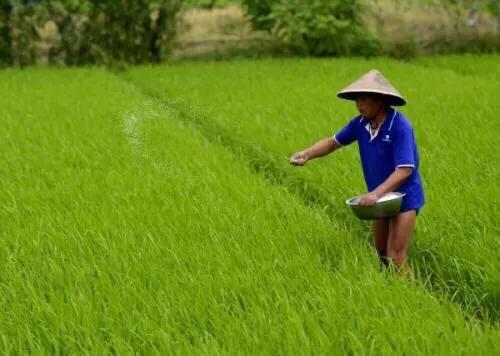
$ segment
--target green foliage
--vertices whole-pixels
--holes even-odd
[[[254,27],[259,30],[271,30],[273,26],[274,22],[270,17],[272,11],[273,5],[277,3],[277,0],[271,0],[267,1],[263,0],[243,0],[242,3],[250,17],[251,20]]]
[[[155,100],[121,78],[99,69],[45,69],[5,70],[0,72],[0,105],[2,109],[0,197],[0,349],[5,355],[44,354],[95,355],[116,354],[173,355],[415,355],[498,354],[500,349],[499,329],[471,316],[445,296],[425,289],[422,281],[410,282],[388,271],[380,272],[376,255],[368,243],[369,227],[356,220],[343,204],[343,197],[359,186],[355,149],[345,149],[331,164],[315,162],[300,171],[313,174],[336,201],[336,215],[330,216],[319,206],[307,205],[290,187],[274,184],[255,169],[259,155],[239,156],[220,143],[226,143],[221,137],[204,135],[194,117],[208,125],[232,125],[242,130],[233,133],[235,145],[251,143],[257,152],[278,158],[288,172],[297,170],[287,165],[287,149],[306,142],[343,121],[352,104],[336,111],[331,88],[360,69],[359,61],[289,61],[183,65],[135,69],[131,77],[142,84],[154,79],[149,87],[170,98],[183,98],[188,108],[198,105],[206,109],[181,115],[173,106]],[[461,77],[437,70],[420,79],[425,70],[412,73],[412,66],[404,65],[408,76],[437,87],[450,80],[439,97],[420,93],[427,116],[413,115],[418,122],[429,122],[432,141],[424,145],[430,192],[443,188],[443,178],[451,179],[444,192],[465,198],[455,204],[435,196],[420,218],[415,242],[420,246],[418,254],[438,258],[442,269],[483,269],[493,288],[498,287],[498,270],[484,268],[498,257],[498,235],[489,229],[497,223],[494,197],[498,177],[491,143],[498,136],[490,126],[498,110],[488,109],[475,115],[467,110],[454,110],[451,116],[449,102],[464,108],[495,101],[495,93],[482,93],[469,101],[459,96],[450,98],[450,87],[460,94],[464,88],[455,85]],[[471,146],[457,138],[465,133],[479,139]],[[476,83],[465,95],[482,87],[480,82],[466,80],[465,86]],[[469,286],[478,280],[450,280],[445,281]],[[470,205],[470,195],[486,196]],[[474,209],[472,214],[455,216]],[[475,161],[477,170],[469,171]]]
[[[482,76],[486,79],[491,80],[495,80],[500,83],[500,66],[498,66],[498,62],[500,59],[499,55],[475,55],[467,54],[465,55],[431,56],[415,58],[414,63],[432,68],[440,68],[444,70],[451,70],[465,75],[478,76]]]
[[[183,0],[183,6],[186,8],[204,8],[211,9],[215,7],[222,7],[230,5],[239,4],[239,0]]]
[[[320,56],[333,55],[374,55],[378,53],[378,44],[374,36],[363,26],[361,16],[363,9],[360,1],[344,0],[315,0],[311,1],[291,0],[277,0],[269,1],[247,0],[243,2],[256,28],[270,31],[279,40],[289,44],[293,51],[300,54]]]
[[[351,59],[282,61],[277,60],[212,64],[193,64],[173,67],[137,68],[126,74],[139,86],[181,110],[184,117],[211,137],[221,136],[224,143],[257,168],[263,175],[295,192],[309,204],[327,210],[335,221],[340,221],[361,238],[369,234],[369,225],[360,224],[344,205],[345,199],[366,192],[356,147],[345,148],[324,159],[310,162],[304,168],[289,167],[288,158],[292,153],[308,147],[318,140],[332,135],[358,113],[354,103],[336,98],[336,92],[370,68],[379,68],[409,101],[401,110],[415,126],[421,160],[421,170],[427,201],[419,217],[410,259],[422,278],[430,282],[430,289],[442,291],[473,313],[497,322],[500,318],[500,302],[498,264],[500,245],[498,238],[497,203],[484,197],[499,197],[500,166],[496,165],[498,153],[491,147],[497,147],[498,136],[491,126],[499,112],[497,55],[481,59],[472,56],[455,60],[445,58],[433,67],[408,64],[386,59],[360,60]],[[477,65],[485,75],[464,75],[448,70],[454,68],[470,68],[469,73],[475,73]],[[464,145],[467,137],[477,137],[476,144]]]
[[[115,0],[111,1],[83,0],[64,1],[50,0],[42,2],[20,1],[10,1],[11,6],[0,13],[7,20],[5,29],[10,37],[10,47],[3,47],[3,52],[10,52],[13,64],[26,65],[35,63],[44,57],[46,62],[75,65],[92,63],[105,64],[120,62],[138,63],[152,61],[159,61],[169,53],[175,35],[176,15],[182,0],[143,1],[139,0]],[[47,26],[55,32],[50,36]]]
[[[497,17],[497,19],[500,23],[500,1],[496,0],[489,0],[487,7],[492,14]]]
[[[175,32],[175,15],[180,5],[180,1],[176,0],[160,1],[150,1],[146,3],[140,0],[116,1],[106,1],[92,0],[92,10],[89,20],[89,35],[92,40],[92,44],[96,46],[107,55],[112,55],[114,60],[122,62],[138,63],[148,61],[160,61],[169,51]]]
[[[0,1],[0,65],[3,65],[11,63],[11,39],[9,27],[9,15],[11,11],[11,4],[7,1]]]

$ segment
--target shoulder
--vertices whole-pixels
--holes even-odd
[[[349,126],[354,127],[359,127],[363,125],[364,124],[363,122],[364,120],[362,116],[360,115],[353,117],[348,123]]]
[[[395,114],[393,118],[391,123],[392,129],[396,132],[404,132],[413,131],[413,127],[411,123],[406,117],[405,115],[400,112],[396,111],[395,110]]]

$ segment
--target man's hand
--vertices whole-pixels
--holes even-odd
[[[380,197],[377,193],[373,191],[361,197],[359,201],[359,205],[364,206],[374,205],[380,198]]]
[[[332,152],[341,147],[335,140],[330,137],[324,139],[319,141],[309,148],[294,154],[291,156],[289,163],[295,166],[303,166],[308,161],[316,158],[325,156]]]
[[[307,162],[309,158],[305,150],[300,152],[298,152],[292,155],[289,162],[291,165],[298,166],[303,166]]]
[[[399,188],[404,181],[411,175],[413,168],[409,167],[399,167],[380,185],[376,189],[360,198],[359,205],[364,206],[372,205],[376,203],[376,201],[386,194],[386,193],[394,191]]]

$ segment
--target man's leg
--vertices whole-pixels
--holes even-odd
[[[416,221],[416,210],[411,210],[406,212],[400,213],[390,220],[390,231],[387,246],[387,255],[397,268],[406,274],[410,272],[407,262],[407,255],[409,248]]]
[[[387,246],[389,234],[389,219],[377,219],[372,221],[372,227],[374,239],[374,245],[378,253],[380,260],[383,265],[387,266]]]

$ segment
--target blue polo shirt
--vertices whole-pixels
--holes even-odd
[[[405,194],[401,208],[401,212],[413,209],[419,210],[425,203],[423,188],[419,172],[419,156],[412,124],[400,113],[392,108],[388,112],[386,117],[376,136],[372,137],[370,133],[368,121],[361,116],[354,117],[345,127],[335,134],[333,138],[339,145],[346,146],[357,140],[365,180],[368,190],[372,191],[385,181],[398,167],[413,167],[412,173],[397,190]]]

